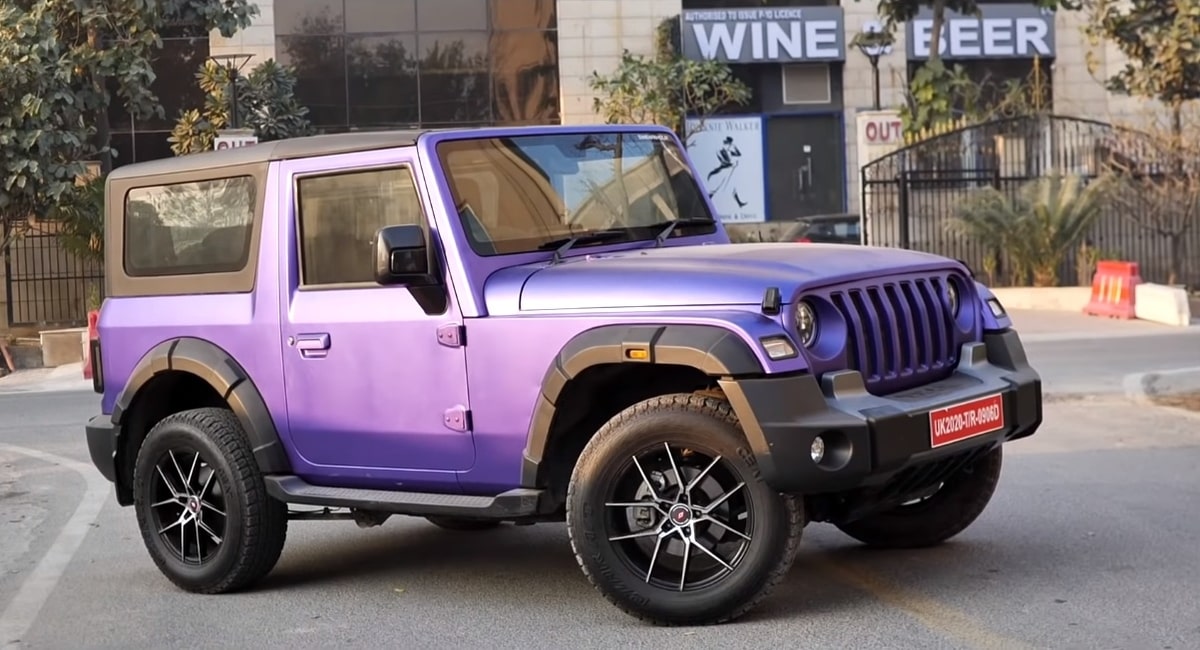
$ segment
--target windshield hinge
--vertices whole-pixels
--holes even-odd
[[[458,323],[446,323],[437,328],[436,335],[438,343],[444,346],[455,348],[465,346],[466,344],[465,326]]]
[[[444,413],[444,425],[449,429],[458,432],[467,432],[471,430],[472,424],[471,411],[463,406],[457,406],[447,409]]]

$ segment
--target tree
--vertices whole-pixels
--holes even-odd
[[[1111,0],[1094,0],[1094,18],[1086,29],[1093,42],[1107,41],[1125,56],[1126,64],[1104,82],[1111,92],[1157,102],[1168,109],[1169,124],[1165,129],[1153,115],[1136,131],[1126,131],[1119,153],[1113,156],[1109,163],[1123,173],[1122,214],[1141,227],[1169,241],[1168,283],[1178,282],[1185,257],[1186,237],[1198,215],[1197,202],[1200,185],[1195,162],[1200,149],[1195,140],[1197,134],[1184,129],[1184,107],[1200,98],[1200,0],[1129,0],[1118,3]],[[1096,64],[1089,54],[1089,68]]]
[[[1126,65],[1104,82],[1110,91],[1130,96],[1159,101],[1170,110],[1172,138],[1180,138],[1183,131],[1183,108],[1187,103],[1200,98],[1200,0],[1121,0],[1095,0],[1094,19],[1087,25],[1087,33],[1094,40],[1105,40],[1114,44],[1127,60]]]
[[[69,192],[84,191],[75,181],[85,175],[85,161],[98,160],[103,178],[112,168],[108,115],[111,102],[119,100],[136,119],[164,115],[160,101],[150,89],[155,77],[152,64],[164,33],[189,30],[198,34],[216,30],[227,36],[248,25],[258,10],[246,0],[108,0],[99,3],[76,0],[0,0],[0,121],[0,221],[0,251],[6,250],[9,241],[21,232],[21,225],[33,217],[46,216]]]
[[[80,80],[69,54],[69,45],[60,38],[56,26],[56,16],[47,3],[37,3],[27,11],[10,0],[3,0],[0,4],[0,113],[0,254],[7,250],[10,242],[22,234],[31,217],[40,215],[73,190],[76,179],[85,173],[84,160],[86,144],[92,133],[73,91]]]
[[[261,142],[308,135],[315,132],[307,117],[308,109],[300,105],[294,97],[296,78],[291,69],[269,59],[254,67],[248,75],[237,77],[235,90],[239,115],[244,126],[251,129]],[[199,86],[206,94],[203,108],[182,110],[169,140],[173,152],[178,155],[211,150],[217,132],[230,124],[230,73],[228,68],[207,60],[196,75]]]
[[[133,118],[164,117],[164,109],[151,87],[156,77],[153,67],[154,55],[162,46],[162,34],[177,31],[199,34],[216,31],[227,37],[248,26],[258,13],[258,8],[247,0],[107,0],[103,2],[81,2],[77,0],[29,0],[34,7],[45,7],[54,14],[60,37],[71,44],[69,57],[84,82],[77,87],[75,100],[89,115],[90,123],[95,126],[94,153],[100,162],[102,176],[112,169],[111,135],[108,114],[110,103],[119,100]]]
[[[1117,172],[1118,182],[1113,197],[1114,208],[1121,217],[1152,234],[1166,240],[1168,247],[1167,270],[1167,284],[1177,284],[1183,275],[1187,254],[1188,236],[1200,217],[1200,132],[1172,118],[1169,125],[1153,124],[1144,130],[1119,129],[1116,144],[1106,158],[1109,168]]]
[[[884,22],[884,31],[892,35],[917,16],[922,9],[930,9],[931,15],[930,53],[924,64],[913,75],[909,85],[909,100],[901,112],[906,132],[913,133],[936,128],[939,124],[953,119],[953,92],[955,73],[945,65],[941,57],[941,47],[947,12],[979,16],[981,2],[974,0],[875,0],[877,4],[877,13]],[[1041,8],[1075,10],[1081,8],[1084,0],[1032,0],[1032,4]]]
[[[666,19],[659,27],[656,37],[656,54],[651,57],[632,54],[626,49],[616,70],[610,75],[593,74],[589,85],[597,93],[593,108],[610,123],[658,124],[667,126],[684,136],[686,118],[696,118],[698,125],[688,138],[703,130],[705,120],[714,114],[729,107],[745,105],[752,95],[749,87],[734,76],[729,66],[719,61],[697,61],[686,59],[680,53],[672,31],[676,19]]]

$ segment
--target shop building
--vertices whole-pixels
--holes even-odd
[[[261,0],[255,24],[228,39],[215,34],[168,33],[155,89],[166,104],[167,119],[135,123],[113,110],[114,144],[122,150],[121,162],[170,156],[166,138],[179,109],[201,103],[192,75],[208,55],[248,54],[252,64],[268,56],[297,67],[299,99],[311,109],[313,121],[324,131],[458,125],[599,122],[588,81],[594,71],[614,71],[624,50],[649,55],[661,20],[679,15],[685,56],[726,60],[755,92],[749,107],[708,124],[692,148],[703,176],[718,168],[731,143],[740,153],[737,198],[726,184],[719,190],[734,220],[789,219],[804,215],[858,210],[859,140],[893,147],[900,133],[888,118],[862,124],[857,115],[873,107],[874,85],[870,60],[849,43],[865,26],[878,20],[870,0],[469,0]],[[1087,69],[1088,44],[1081,29],[1085,15],[1075,12],[1046,12],[1027,2],[995,1],[982,4],[982,17],[950,16],[942,41],[944,58],[964,65],[975,77],[1026,77],[1036,60],[1051,81],[1055,113],[1101,120],[1126,120],[1139,111],[1137,101],[1111,95],[1097,79],[1117,70],[1121,60],[1111,48],[1098,49],[1096,78]],[[909,73],[928,56],[930,21],[923,13],[898,32],[892,51],[879,60],[880,95],[884,108],[899,106]]]

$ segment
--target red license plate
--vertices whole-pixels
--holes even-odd
[[[931,447],[936,448],[951,444],[977,436],[1003,429],[1005,425],[1003,395],[997,394],[946,407],[929,413]]]

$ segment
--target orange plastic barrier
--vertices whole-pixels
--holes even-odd
[[[1100,261],[1093,279],[1092,292],[1089,304],[1083,309],[1085,314],[1112,318],[1135,319],[1135,308],[1134,287],[1142,282],[1138,262]]]
[[[85,379],[93,379],[92,348],[90,342],[98,339],[98,325],[99,311],[92,311],[88,313],[88,323],[87,328],[89,344],[84,348],[84,354],[83,375]]]

